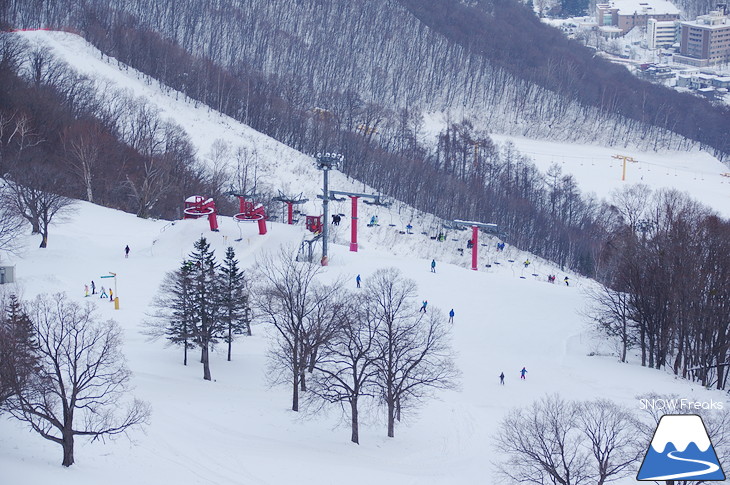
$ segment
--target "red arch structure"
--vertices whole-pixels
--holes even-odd
[[[204,196],[189,196],[185,201],[184,215],[184,219],[196,219],[207,216],[211,231],[218,231],[217,213],[214,201],[212,198],[205,198]]]

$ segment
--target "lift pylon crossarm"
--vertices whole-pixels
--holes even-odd
[[[249,200],[260,199],[262,198],[262,194],[256,193],[252,191],[250,192],[243,192],[231,190],[231,191],[226,192],[222,195],[225,195],[237,197],[242,197]]]
[[[457,220],[453,220],[454,224],[461,226],[471,226],[471,227],[475,226],[485,230],[488,232],[492,232],[497,233],[498,231],[498,225],[493,223],[484,223],[473,221]]]

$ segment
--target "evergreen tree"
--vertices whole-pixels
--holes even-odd
[[[227,360],[231,362],[231,349],[234,336],[243,334],[245,331],[250,336],[250,324],[248,320],[249,310],[249,301],[244,272],[239,268],[233,247],[228,247],[219,274],[220,292],[218,300],[221,306],[223,324],[226,330],[224,340],[228,346]]]
[[[16,295],[10,295],[0,326],[0,403],[10,396],[19,392],[24,388],[30,376],[37,370],[38,364],[37,350],[38,346],[37,340],[31,319],[24,310],[20,301]]]
[[[195,317],[193,311],[193,282],[191,278],[192,266],[189,261],[184,261],[179,270],[170,273],[163,283],[162,294],[163,299],[158,306],[173,309],[165,333],[166,338],[173,344],[182,345],[184,350],[184,365],[187,365],[187,358],[188,350],[194,348],[193,335]]]
[[[201,349],[201,362],[203,366],[205,380],[211,380],[209,357],[210,347],[215,344],[220,336],[221,324],[221,314],[218,299],[220,292],[215,255],[205,237],[201,237],[194,245],[195,250],[189,255],[191,270],[191,279],[193,284],[191,301],[194,318],[193,334],[195,342]]]

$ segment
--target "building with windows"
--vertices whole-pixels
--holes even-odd
[[[652,19],[663,22],[670,21],[679,20],[680,12],[672,3],[666,0],[612,0],[607,3],[599,3],[597,6],[597,20],[599,27],[604,26],[613,26],[619,28],[623,35],[636,26],[647,27],[648,20]]]
[[[652,50],[670,47],[678,41],[678,31],[679,21],[661,21],[651,18],[647,20],[647,47]]]
[[[714,11],[707,15],[700,16],[694,21],[680,22],[680,53],[674,56],[674,61],[699,67],[704,67],[712,64],[730,62],[730,22],[724,11]]]

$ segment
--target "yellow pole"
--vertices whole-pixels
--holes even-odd
[[[615,155],[611,158],[619,159],[623,160],[622,179],[622,181],[625,181],[626,177],[626,169],[627,161],[636,162],[632,157],[624,155]]]

